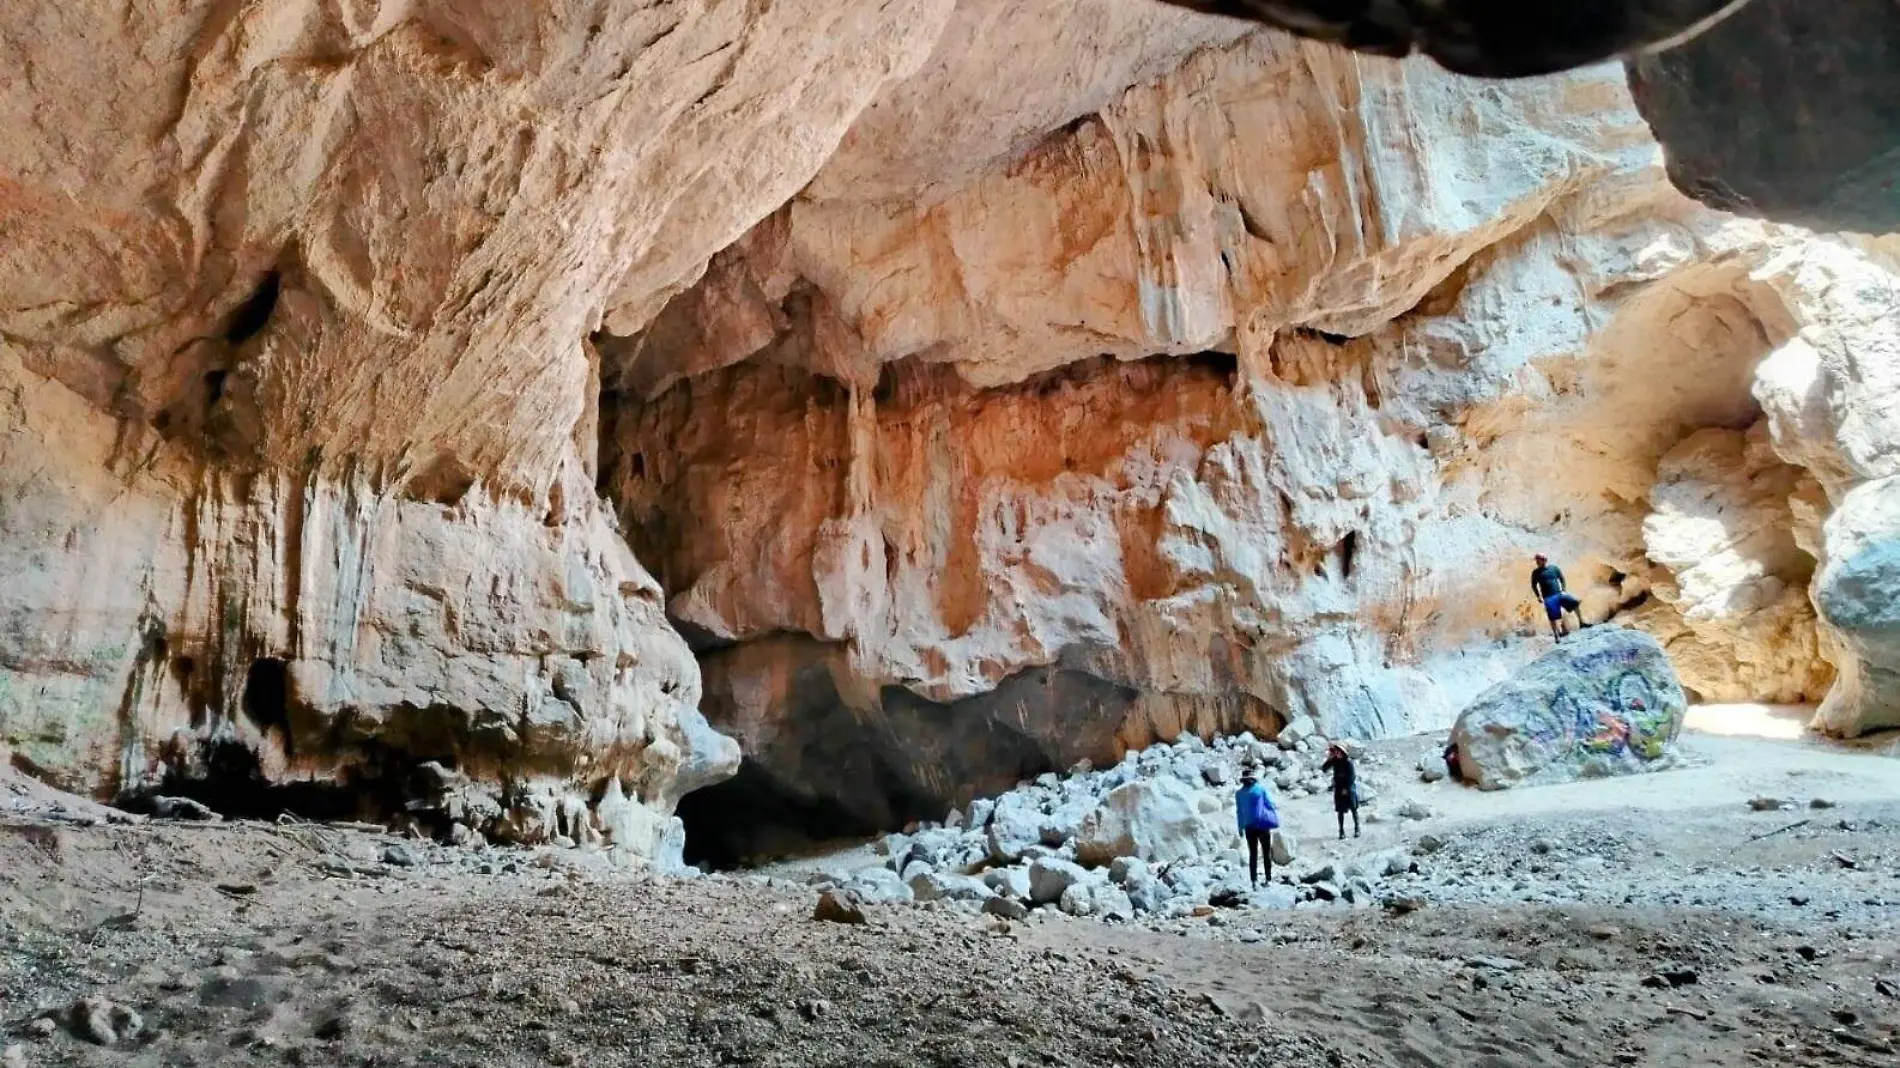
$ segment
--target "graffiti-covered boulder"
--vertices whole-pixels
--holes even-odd
[[[1459,717],[1453,733],[1463,778],[1488,789],[1651,771],[1670,766],[1686,709],[1686,696],[1659,642],[1645,634],[1607,624],[1580,632],[1477,698]]]

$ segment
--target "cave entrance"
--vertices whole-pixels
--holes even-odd
[[[266,777],[256,752],[238,740],[230,739],[208,743],[200,761],[190,768],[169,767],[157,787],[120,800],[121,806],[133,811],[151,811],[154,796],[184,797],[198,802],[227,818],[274,821],[286,815],[313,821],[349,820],[373,816],[382,791],[350,778],[330,780],[272,781]]]
[[[834,801],[808,801],[790,796],[748,761],[732,779],[691,792],[681,799],[675,812],[685,826],[685,862],[710,870],[737,870],[769,862],[836,851],[899,828],[877,826]]]

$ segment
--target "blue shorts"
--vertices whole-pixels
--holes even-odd
[[[1544,603],[1548,619],[1553,622],[1560,621],[1565,611],[1580,611],[1580,603],[1577,598],[1567,593],[1558,593],[1545,598]]]

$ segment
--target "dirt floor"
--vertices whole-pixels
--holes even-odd
[[[777,876],[654,879],[572,851],[458,850],[361,831],[308,825],[134,823],[14,781],[0,788],[0,1047],[6,1068],[34,1065],[1099,1065],[1829,1065],[1895,1068],[1900,1049],[1900,762],[1808,742],[1699,733],[1686,740],[1687,767],[1655,776],[1500,794],[1415,783],[1380,806],[1417,799],[1437,813],[1424,821],[1380,820],[1360,840],[1333,842],[1320,803],[1287,806],[1308,842],[1293,871],[1365,850],[1411,848],[1422,870],[1398,884],[1401,908],[1222,910],[1209,917],[1115,925],[1051,915],[1013,924],[942,905],[873,907],[867,926],[818,923],[794,867]],[[1379,751],[1396,768],[1427,742],[1392,742]],[[853,863],[849,854],[805,867]]]

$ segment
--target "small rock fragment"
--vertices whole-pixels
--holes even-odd
[[[116,1045],[121,1039],[134,1037],[143,1030],[143,1019],[135,1012],[102,997],[85,997],[75,1003],[70,1014],[72,1030],[75,1036],[102,1046]]]
[[[1826,810],[1836,808],[1836,803],[1831,800],[1817,797],[1810,800],[1809,805],[1810,809],[1815,810]]]
[[[1779,811],[1784,807],[1784,803],[1781,799],[1769,797],[1757,797],[1750,800],[1749,805],[1752,810],[1758,812],[1764,812]]]
[[[1401,819],[1416,821],[1429,820],[1435,816],[1435,812],[1429,807],[1417,801],[1409,801],[1398,809],[1397,813]]]
[[[405,845],[401,843],[393,843],[385,848],[382,857],[383,864],[400,867],[414,867],[417,863],[417,859],[412,851]]]
[[[854,925],[861,925],[867,922],[861,900],[854,892],[840,889],[827,891],[820,896],[813,913],[813,920]]]

